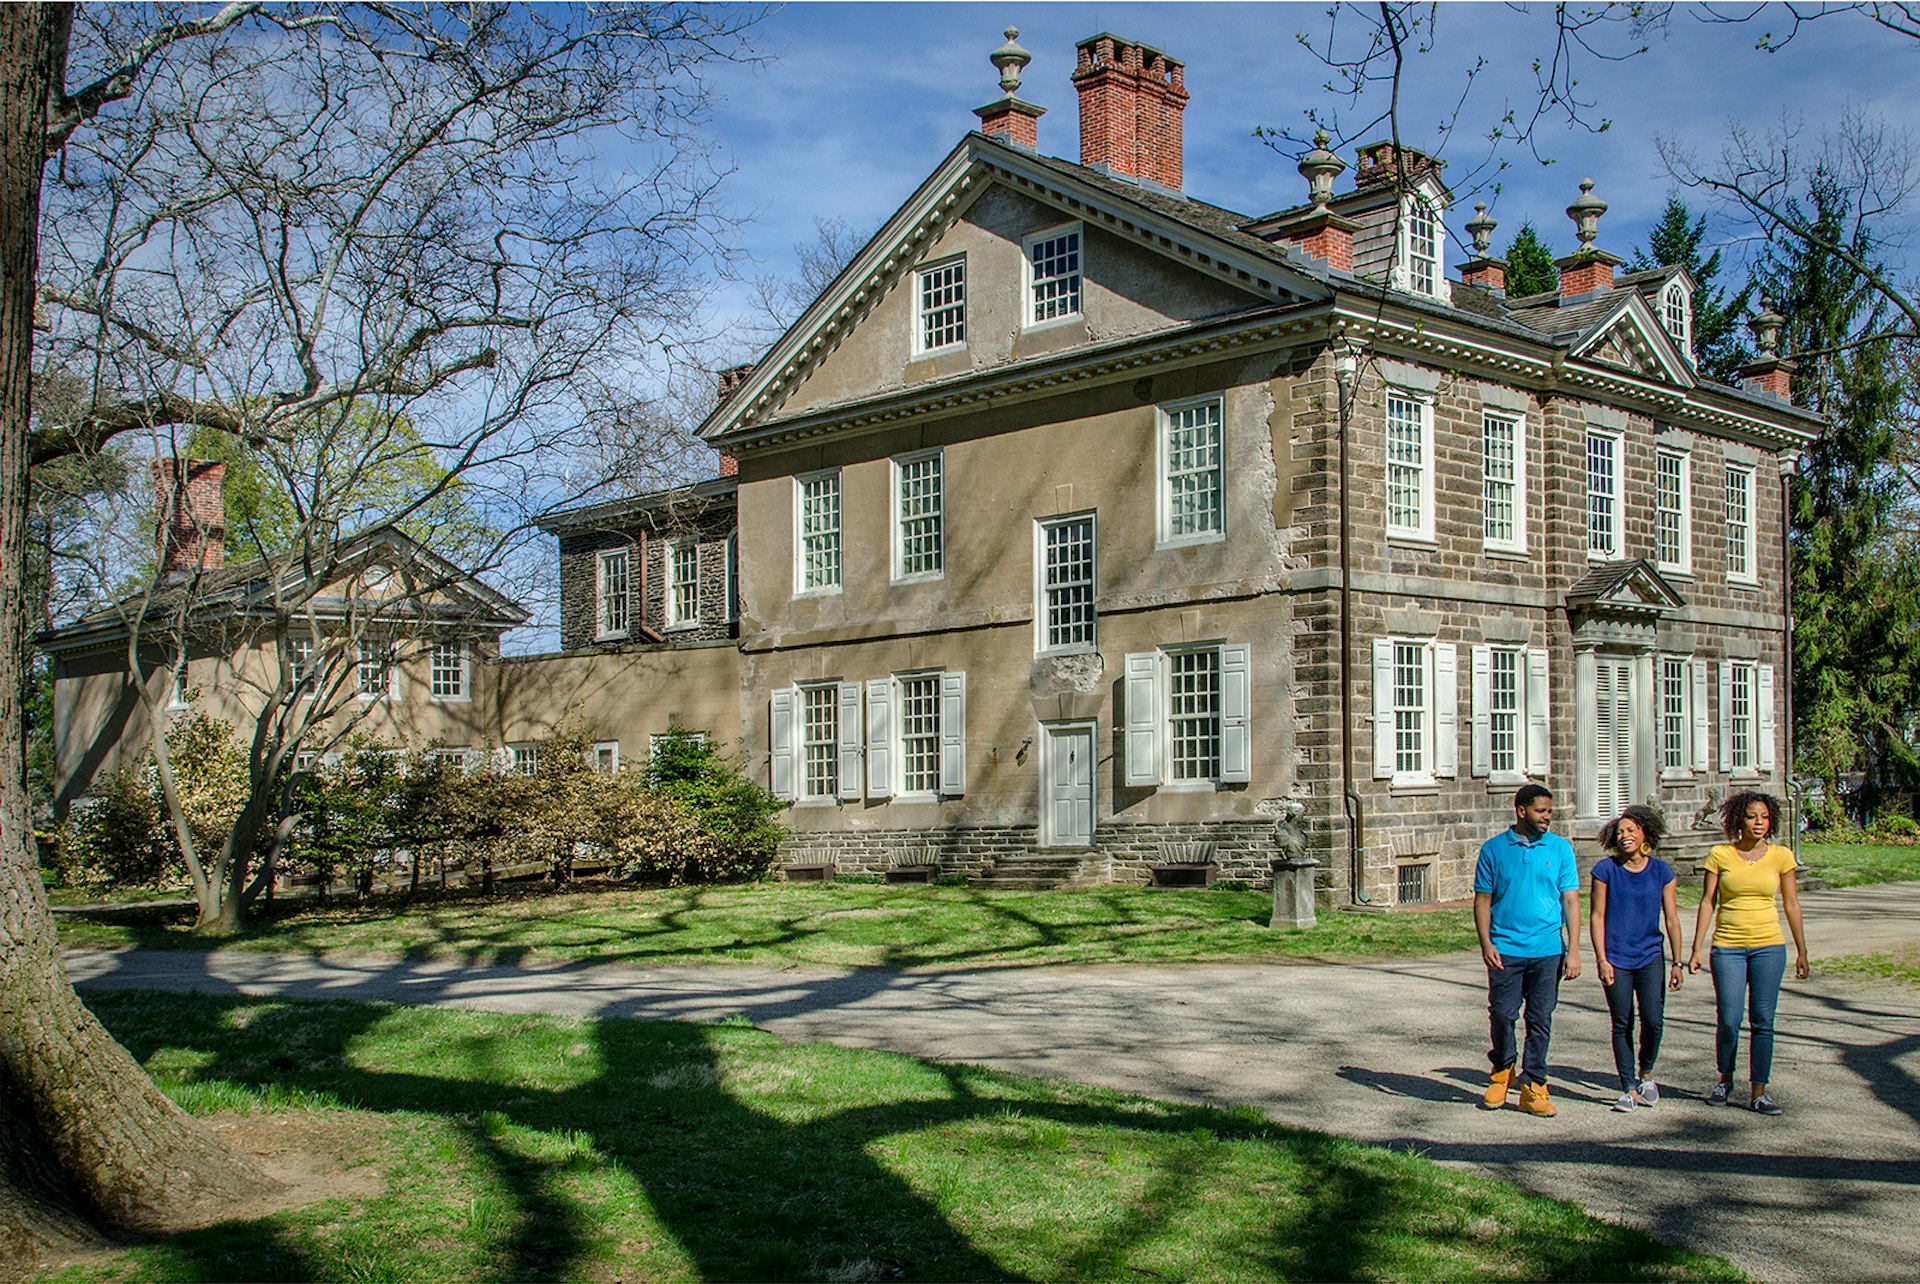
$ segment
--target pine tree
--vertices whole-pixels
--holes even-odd
[[[1633,271],[1676,265],[1684,267],[1693,278],[1695,288],[1692,298],[1693,342],[1697,367],[1703,376],[1725,383],[1734,383],[1738,369],[1752,358],[1741,337],[1741,322],[1748,309],[1753,287],[1751,282],[1729,299],[1725,289],[1712,284],[1722,268],[1722,252],[1717,249],[1703,259],[1701,252],[1706,230],[1706,216],[1694,217],[1686,204],[1675,194],[1669,194],[1662,217],[1651,231],[1647,249],[1634,248],[1627,267]]]
[[[1554,265],[1552,252],[1531,221],[1526,221],[1506,249],[1506,296],[1511,299],[1558,289],[1558,270]]]
[[[1893,521],[1901,494],[1896,459],[1902,384],[1891,341],[1865,339],[1879,331],[1885,305],[1846,263],[1811,242],[1794,241],[1771,253],[1757,268],[1756,281],[1786,320],[1781,348],[1799,364],[1793,379],[1794,402],[1827,418],[1832,426],[1813,443],[1791,491],[1791,571],[1795,624],[1795,741],[1802,767],[1825,782],[1829,798],[1839,798],[1842,776],[1859,771],[1863,781],[1860,807],[1870,814],[1886,782],[1920,780],[1920,767],[1905,734],[1920,693],[1920,574],[1897,547]],[[1878,245],[1850,190],[1824,167],[1811,176],[1803,205],[1821,234],[1869,263],[1878,258]]]

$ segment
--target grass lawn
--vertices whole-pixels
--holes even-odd
[[[1920,985],[1920,946],[1906,945],[1889,952],[1818,959],[1814,965],[1822,972],[1854,973]]]
[[[402,904],[390,902],[278,911],[224,941],[193,933],[186,909],[149,906],[58,916],[61,940],[71,946],[207,949],[211,945],[296,952],[344,951],[487,963],[578,961],[613,963],[731,962],[894,968],[1343,958],[1428,955],[1474,946],[1470,911],[1459,909],[1389,914],[1322,913],[1317,928],[1300,933],[1268,929],[1272,898],[1261,892],[1108,888],[1066,892],[987,891],[956,887],[768,883],[646,891],[610,886],[553,894],[519,893]]]
[[[1801,856],[1810,873],[1824,880],[1828,886],[1838,888],[1874,883],[1920,880],[1920,846],[1877,846],[1846,844],[1802,843]]]
[[[1740,1279],[1732,1266],[1593,1219],[1580,1210],[1403,1154],[1272,1124],[1250,1108],[1211,1110],[886,1054],[788,1042],[745,1025],[585,1021],[396,1008],[382,1005],[92,992],[88,1003],[184,1108],[270,1152],[320,1153],[320,1200],[86,1258],[48,1276],[56,1280],[320,1280],[1089,1279]]]

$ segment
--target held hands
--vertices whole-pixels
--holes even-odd
[[[1699,973],[1702,967],[1701,955],[1696,947],[1690,954],[1687,966],[1687,971],[1695,974]]]
[[[1683,986],[1684,970],[1681,964],[1677,961],[1672,964],[1670,969],[1669,986],[1671,990],[1677,991]]]

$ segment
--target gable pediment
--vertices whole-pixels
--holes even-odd
[[[1697,382],[1692,367],[1637,293],[1624,293],[1616,306],[1572,342],[1570,355],[1678,388],[1690,388]]]
[[[1597,564],[1568,588],[1564,599],[1570,615],[1592,617],[1656,618],[1687,605],[1679,592],[1646,559],[1631,559]]]

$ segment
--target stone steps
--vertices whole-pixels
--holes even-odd
[[[1090,854],[1077,853],[1061,855],[1028,853],[999,859],[985,871],[969,878],[968,886],[993,890],[1055,890],[1071,884],[1103,881],[1098,873],[1090,874],[1084,867],[1088,862],[1098,860]]]

